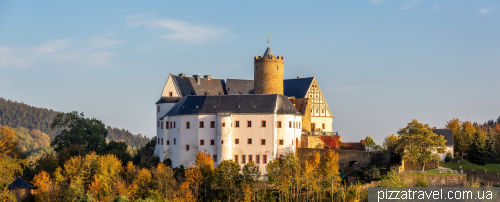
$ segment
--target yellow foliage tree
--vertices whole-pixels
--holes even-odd
[[[190,167],[192,168],[188,168],[185,172],[185,182],[189,184],[189,185],[192,189],[194,193],[194,197],[196,198],[198,197],[199,183],[202,179],[202,177],[200,169],[195,167]]]
[[[244,202],[250,202],[255,200],[255,197],[252,190],[251,189],[250,185],[246,184],[243,190],[243,196],[244,194],[243,201]]]
[[[157,167],[153,169],[152,173],[153,175],[153,185],[155,189],[164,196],[162,197],[168,200],[172,200],[175,198],[177,185],[172,168],[168,166],[166,166],[162,163],[159,163]]]
[[[189,183],[187,182],[183,182],[179,187],[180,201],[187,202],[192,202],[196,201],[196,199],[193,195],[192,190]]]
[[[328,184],[330,187],[330,192],[332,200],[333,202],[333,195],[334,187],[336,187],[340,185],[340,180],[341,182],[339,168],[338,162],[339,160],[338,154],[334,151],[336,150],[328,150],[321,160],[321,164],[320,166],[322,178],[325,184]]]
[[[385,138],[383,144],[384,149],[386,149],[388,151],[393,151],[397,146],[397,144],[399,140],[398,136],[396,136],[393,134],[391,134],[391,135]]]
[[[43,171],[42,171],[36,175],[35,176],[32,182],[31,182],[37,189],[36,193],[34,195],[36,201],[60,201],[59,194],[59,188],[52,180],[47,172]]]
[[[214,171],[213,160],[209,153],[199,151],[197,155],[196,156],[195,166],[199,169],[201,173],[202,179],[203,192],[205,197],[208,190],[211,186],[214,176]]]
[[[19,155],[18,143],[19,141],[15,133],[15,131],[6,126],[2,126],[0,130],[0,154],[2,155],[6,154],[11,156],[15,156]]]

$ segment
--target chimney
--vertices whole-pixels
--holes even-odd
[[[208,81],[209,79],[210,81],[211,77],[210,75],[204,75],[204,79],[205,77]]]
[[[199,74],[197,75],[193,75],[193,76],[195,79],[197,83],[197,85],[200,85],[200,75]]]
[[[184,77],[185,77],[185,74],[184,73],[180,73],[179,76]]]
[[[297,78],[302,78],[302,76],[297,76]]]

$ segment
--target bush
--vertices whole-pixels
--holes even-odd
[[[428,179],[424,176],[416,176],[414,183],[414,187],[429,187]]]
[[[455,158],[453,160],[453,162],[458,163],[462,162],[463,160],[464,159],[460,156],[459,155],[455,156]]]
[[[393,171],[390,171],[384,178],[381,182],[380,181],[379,187],[404,187],[406,186],[403,180],[401,179],[399,174]]]
[[[452,154],[448,152],[445,158],[445,162],[451,162],[452,160]]]
[[[371,165],[367,165],[369,166],[364,166],[358,169],[359,174],[360,178],[366,182],[370,182],[376,180],[378,180],[380,177],[380,171],[378,167]]]

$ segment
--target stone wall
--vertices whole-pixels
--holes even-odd
[[[446,174],[438,175],[424,175],[406,174],[401,177],[405,182],[408,186],[414,186],[414,182],[417,177],[423,177],[427,178],[429,183],[429,187],[464,187],[466,184],[466,175],[464,174],[460,174],[444,175]]]
[[[486,173],[484,171],[480,171],[464,170],[463,172],[467,174],[467,176],[473,179],[474,180],[478,180],[481,182],[483,182],[490,185],[490,186],[495,185],[495,184],[500,185],[500,177],[498,174]],[[458,170],[459,174],[460,172],[460,170],[456,169],[453,170]]]
[[[283,94],[283,84],[284,64],[284,60],[283,56],[272,56],[271,58],[259,56],[254,58],[254,64],[255,68],[254,73],[254,94]]]
[[[342,172],[346,172],[348,168],[349,162],[357,162],[361,165],[365,165],[370,163],[372,156],[381,152],[369,152],[365,151],[347,150],[335,150],[339,156],[339,170]],[[305,163],[305,161],[311,158],[311,156],[317,152],[320,152],[320,155],[323,155],[329,150],[327,149],[301,148],[297,148],[297,154],[301,163]],[[383,152],[386,156],[386,163],[390,162],[390,152]]]

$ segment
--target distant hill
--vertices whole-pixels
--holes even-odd
[[[31,134],[37,134],[32,137],[34,139],[39,138],[40,132],[46,134],[51,142],[56,135],[60,133],[60,130],[54,130],[50,129],[50,125],[54,118],[59,112],[51,109],[41,108],[36,107],[10,100],[0,97],[0,125],[7,126],[14,128],[17,128],[16,133],[22,133],[26,135]],[[117,141],[123,141],[132,147],[141,147],[150,141],[150,139],[140,134],[136,135],[132,134],[128,130],[107,126],[108,134],[107,139]],[[31,139],[27,137],[25,139]]]

